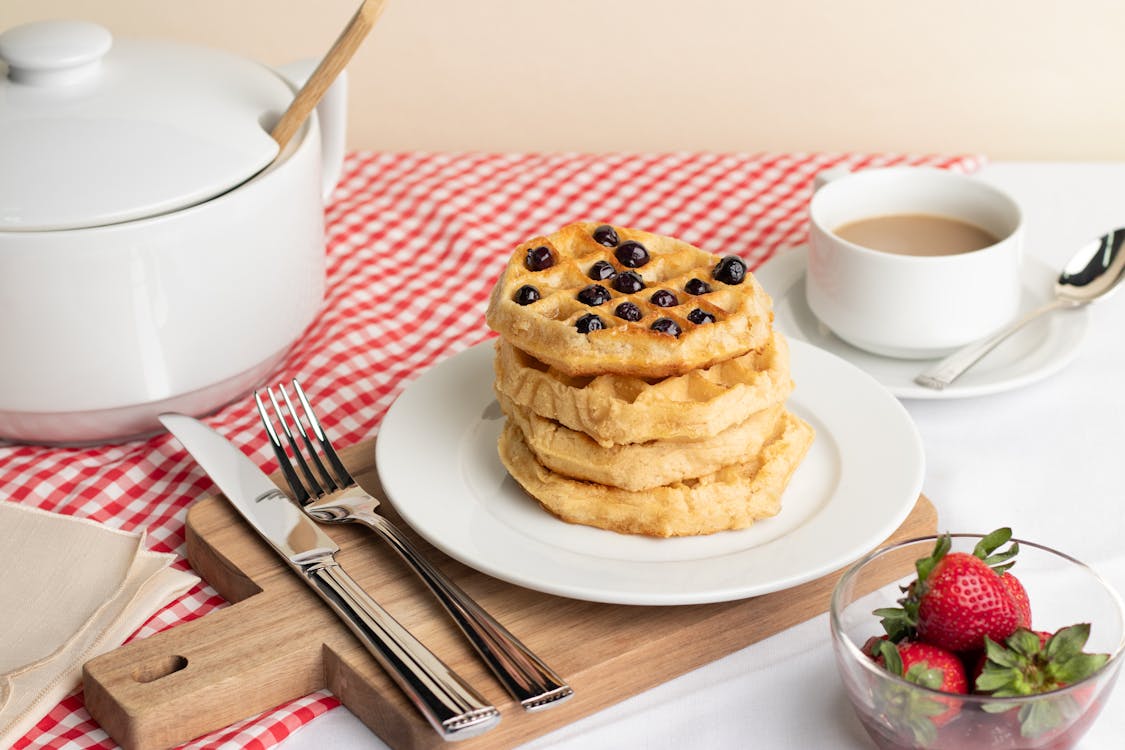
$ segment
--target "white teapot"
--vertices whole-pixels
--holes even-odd
[[[44,20],[0,33],[0,56],[7,68],[0,88],[0,439],[54,443],[82,443],[124,439],[160,429],[155,417],[166,410],[202,415],[245,393],[264,378],[317,315],[324,293],[324,203],[339,177],[344,151],[344,81],[339,80],[301,131],[281,154],[267,130],[290,103],[298,83],[259,63],[213,49],[146,39],[114,39],[105,28],[86,22]]]

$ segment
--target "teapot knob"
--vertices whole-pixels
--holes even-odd
[[[31,85],[65,85],[86,79],[97,72],[102,58],[112,46],[112,36],[108,30],[98,24],[82,21],[50,20],[33,22],[14,27],[0,34],[0,56],[8,65],[8,77],[12,82]]]

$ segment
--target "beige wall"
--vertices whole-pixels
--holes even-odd
[[[351,65],[351,145],[355,148],[402,150],[859,150],[925,152],[980,152],[1001,159],[1125,159],[1125,3],[1113,0],[627,0],[388,0],[387,11]],[[79,17],[102,22],[118,33],[166,36],[231,49],[274,64],[323,53],[359,2],[351,0],[0,0],[0,28],[40,17]]]

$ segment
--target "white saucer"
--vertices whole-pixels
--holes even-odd
[[[806,246],[781,251],[753,273],[774,301],[775,326],[791,339],[803,340],[845,359],[873,376],[897,397],[920,399],[946,399],[985,395],[1009,390],[1041,380],[1060,370],[1075,357],[1085,337],[1089,321],[1089,311],[1085,308],[1063,311],[1040,318],[1012,336],[952,384],[939,391],[915,384],[912,379],[938,360],[912,360],[884,357],[858,349],[838,338],[814,316],[807,303],[805,293]],[[1030,310],[1050,300],[1057,273],[1040,261],[1028,258],[1024,261],[1022,310]]]
[[[440,363],[409,385],[388,411],[376,442],[376,458],[382,487],[402,518],[436,547],[469,566],[506,581],[543,592],[592,601],[648,605],[688,604],[739,599],[795,586],[844,567],[885,540],[909,514],[919,494],[925,467],[921,440],[905,408],[872,378],[840,359],[801,342],[792,342],[792,373],[799,384],[788,406],[817,430],[816,440],[785,493],[781,513],[748,529],[702,537],[663,539],[630,536],[564,522],[546,512],[510,478],[498,458],[496,445],[503,418],[493,394],[493,345],[490,340]]]

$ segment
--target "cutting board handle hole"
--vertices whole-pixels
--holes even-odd
[[[132,672],[132,676],[135,681],[142,683],[148,683],[165,677],[182,670],[188,665],[188,660],[184,657],[176,655],[171,655],[158,658],[136,667]]]

